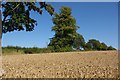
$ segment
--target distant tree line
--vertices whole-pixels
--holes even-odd
[[[27,54],[40,53],[50,53],[52,51],[48,48],[44,48],[32,47],[30,48],[17,46],[8,46],[6,47],[2,47],[2,53],[5,54],[12,53],[16,53]]]
[[[87,42],[85,45],[86,46],[82,46],[78,45],[79,46],[75,47],[71,50],[71,48],[69,51],[69,48],[67,49],[66,50],[67,46],[64,50],[62,47],[61,51],[57,51],[52,49],[53,48],[47,47],[49,48],[43,48],[33,47],[29,48],[17,46],[12,46],[2,47],[2,52],[3,54],[7,54],[11,53],[11,54],[15,53],[28,54],[41,53],[46,53],[57,52],[61,52],[74,51],[85,50],[83,51],[90,50],[117,50],[111,46],[107,47],[109,46],[106,46],[102,43],[100,43],[100,47],[96,47],[98,48],[94,47],[96,46],[96,44]],[[93,46],[91,48],[91,44],[95,46]],[[90,39],[89,41],[91,41]]]

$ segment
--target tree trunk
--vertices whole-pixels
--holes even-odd
[[[2,75],[3,75],[4,71],[2,68],[2,18],[1,5],[1,1],[0,4],[0,79]]]
[[[1,46],[2,33],[2,27],[1,14],[1,1],[0,4],[0,76],[2,76],[2,46],[1,48],[2,44]]]
[[[0,3],[0,49],[2,46],[1,42],[2,38],[2,18],[1,5],[1,1]],[[1,53],[0,55],[1,57]]]

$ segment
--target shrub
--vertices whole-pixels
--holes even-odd
[[[111,46],[110,46],[106,49],[109,50],[117,50]]]
[[[24,53],[27,54],[32,54],[33,52],[27,49],[28,50],[24,50]]]

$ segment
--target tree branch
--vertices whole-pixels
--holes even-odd
[[[14,8],[13,9],[13,10],[6,13],[6,15],[3,20],[3,24],[4,23],[6,19],[10,12],[11,12],[18,8],[20,4],[19,4]]]

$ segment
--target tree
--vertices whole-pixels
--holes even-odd
[[[0,59],[2,59],[2,51],[1,44],[2,32],[2,23],[0,20],[0,54]],[[1,76],[3,72],[2,68],[2,64],[1,66],[2,62],[1,60],[0,63],[0,76]],[[1,5],[0,6],[0,19],[1,20],[2,20],[1,9]],[[1,4],[1,2],[0,3]]]
[[[90,43],[86,43],[85,46],[84,50],[85,48],[85,51],[92,50],[92,47]]]
[[[0,21],[1,19],[0,24],[0,47],[1,49],[1,45],[2,33],[2,20],[1,9],[0,10]],[[1,3],[0,2],[0,4],[1,4]],[[0,5],[0,7],[1,7],[1,6]],[[0,49],[0,51],[1,51],[1,50]]]
[[[117,50],[111,46],[110,46],[106,49],[109,50]]]
[[[85,45],[85,41],[83,37],[83,36],[78,33],[75,38],[73,44],[73,48],[75,48],[77,50],[84,49]]]
[[[85,50],[117,50],[111,46],[108,47],[104,42],[100,43],[100,41],[95,39],[90,39],[85,45]]]
[[[108,46],[104,43],[101,43],[100,50],[107,50]]]
[[[88,42],[91,47],[92,50],[100,50],[101,43],[99,41],[95,39],[90,39]]]
[[[54,22],[52,23],[56,25],[52,27],[52,31],[55,31],[55,34],[53,38],[52,37],[48,46],[50,47],[51,45],[55,51],[67,51],[72,50],[72,48],[73,42],[77,33],[76,31],[78,27],[77,25],[76,27],[76,19],[71,16],[71,8],[66,7],[62,6],[64,7],[61,7],[60,12],[58,15],[56,12],[52,20]]]

